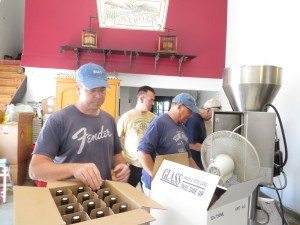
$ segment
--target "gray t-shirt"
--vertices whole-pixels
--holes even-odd
[[[112,159],[114,154],[117,154],[121,152],[121,146],[117,132],[116,124],[112,116],[101,110],[100,115],[98,116],[89,116],[80,112],[74,105],[71,105],[53,114],[48,118],[46,123],[43,127],[37,141],[33,154],[40,154],[45,155],[53,159],[55,163],[94,163],[99,169],[103,179],[111,179]]]

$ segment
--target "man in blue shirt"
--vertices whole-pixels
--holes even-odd
[[[193,113],[191,117],[186,121],[185,125],[187,129],[187,133],[189,141],[189,147],[191,151],[191,155],[198,167],[202,170],[204,170],[204,168],[201,161],[201,156],[200,152],[201,148],[203,142],[206,137],[206,131],[204,119],[201,116],[200,112],[196,113]]]
[[[196,106],[195,100],[190,94],[186,93],[182,93],[174,97],[172,101],[171,107],[169,111],[165,114],[156,118],[151,122],[142,139],[138,147],[138,157],[143,167],[142,178],[145,193],[151,189],[151,179],[153,170],[154,162],[156,155],[162,155],[179,153],[184,152],[189,152],[189,145],[188,138],[186,133],[186,129],[183,125],[193,112],[198,112],[199,110]],[[196,167],[195,163],[191,157],[190,159],[190,166]]]
[[[204,171],[204,168],[201,159],[201,150],[202,144],[206,137],[211,133],[212,133],[212,123],[211,125],[212,111],[214,110],[218,110],[222,107],[219,101],[214,99],[209,99],[211,100],[206,101],[203,106],[199,111],[198,113],[193,113],[191,117],[186,121],[185,125],[187,129],[187,132],[189,140],[189,146],[191,151],[191,155],[194,160],[199,168]]]

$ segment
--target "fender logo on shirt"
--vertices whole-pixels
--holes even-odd
[[[82,128],[77,131],[72,137],[72,139],[76,140],[81,141],[80,147],[79,148],[77,154],[81,154],[82,151],[84,147],[86,142],[89,143],[105,138],[110,137],[112,136],[111,132],[107,129],[106,128],[105,132],[103,126],[101,126],[101,130],[99,133],[91,134],[87,133],[87,131],[85,127]]]

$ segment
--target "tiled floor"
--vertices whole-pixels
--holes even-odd
[[[5,204],[1,204],[1,199],[0,202],[0,224],[3,225],[13,225],[13,192],[10,190],[9,192],[8,190],[7,201]],[[293,217],[292,214],[288,213],[285,213],[285,218],[287,222],[287,225],[300,225],[299,215],[297,215]],[[24,184],[27,186],[31,186],[33,185],[31,181],[28,181]],[[282,224],[281,221],[277,221],[276,224],[277,225],[281,225]],[[275,224],[272,224],[268,223],[268,225],[275,225]]]
[[[0,204],[0,212],[1,224],[6,225],[13,225],[13,196],[11,191],[10,191],[7,196],[7,202],[4,204]]]

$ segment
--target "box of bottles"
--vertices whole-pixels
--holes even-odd
[[[125,225],[147,224],[155,219],[150,213],[150,208],[165,209],[160,205],[145,195],[140,191],[126,183],[111,181],[105,181],[101,188],[96,191],[91,190],[88,186],[84,185],[77,181],[73,180],[68,181],[54,182],[50,182],[46,188],[18,186],[14,187],[14,224],[19,225],[32,224],[57,225],[81,223],[87,225],[102,224],[106,225],[113,224],[127,224]]]
[[[165,206],[168,210],[164,212],[153,209],[150,214],[157,219],[150,225],[164,225],[168,224],[177,225],[187,224],[192,225],[225,225],[230,224],[247,225],[248,219],[248,197],[261,181],[261,178],[256,179],[245,182],[235,184],[226,188],[218,185],[220,177],[216,175],[199,170],[174,162],[177,154],[173,156],[173,162],[168,160],[163,160],[156,173],[152,181],[151,192],[151,198],[161,204]]]

